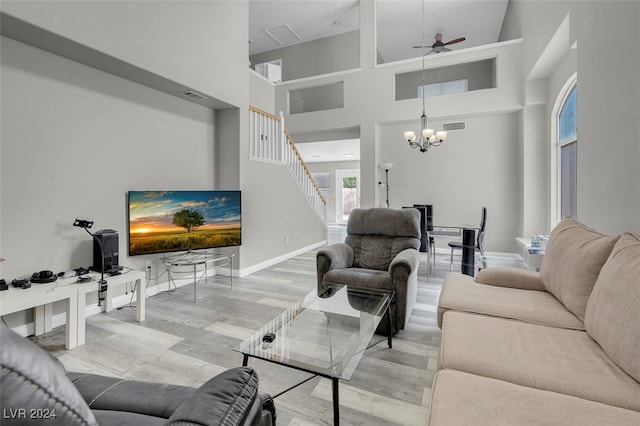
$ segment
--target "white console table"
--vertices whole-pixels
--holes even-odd
[[[8,290],[0,291],[0,315],[5,315],[33,308],[34,324],[34,334],[38,336],[52,330],[52,303],[62,300],[66,301],[66,335],[65,348],[70,349],[78,345],[78,337],[77,333],[78,327],[78,292],[76,286],[56,281],[51,283],[41,284],[32,284],[30,288],[25,289],[12,287],[10,283]]]
[[[8,290],[0,292],[0,316],[29,309],[34,309],[34,335],[40,335],[52,330],[53,303],[62,300],[66,300],[66,335],[65,348],[70,349],[85,343],[85,324],[86,294],[97,291],[100,274],[93,272],[85,276],[91,277],[91,281],[79,283],[77,277],[64,279],[60,278],[52,283],[40,284],[32,283],[31,287],[26,289],[16,288],[10,286]],[[130,283],[135,283],[137,296],[136,305],[136,321],[143,321],[145,317],[145,294],[143,286],[145,277],[145,272],[131,270],[119,275],[105,277],[108,287],[105,300],[105,311],[110,311],[112,307],[112,293],[108,290],[113,287]]]
[[[230,288],[233,288],[233,259],[235,256],[235,252],[230,252],[226,253],[213,251],[199,251],[195,252],[188,252],[162,258],[167,270],[169,291],[171,291],[171,282],[175,282],[172,277],[172,273],[176,273],[177,268],[187,267],[193,275],[193,281],[194,303],[196,302],[196,292],[197,284],[201,281],[203,277],[206,278],[207,274],[208,266],[229,266],[230,274]],[[199,278],[197,272],[198,267],[205,267]]]
[[[104,303],[104,311],[108,312],[112,310],[112,291],[109,291],[114,287],[134,283],[136,294],[136,321],[140,322],[145,320],[145,314],[146,304],[144,284],[146,275],[143,271],[131,270],[117,275],[104,277],[108,286]],[[78,318],[77,335],[78,345],[83,345],[85,342],[85,322],[86,294],[94,292],[98,292],[98,283],[102,274],[93,272],[87,275],[92,278],[92,281],[81,283],[75,283],[77,278],[72,278],[62,281],[72,281],[76,287],[78,295],[77,300],[77,312]]]
[[[517,237],[516,241],[518,245],[519,252],[522,257],[525,264],[528,268],[534,270],[539,271],[545,251],[545,248],[536,247],[532,247],[531,242],[531,238]]]

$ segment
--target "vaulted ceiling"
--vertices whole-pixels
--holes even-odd
[[[433,45],[435,33],[442,33],[444,42],[460,37],[465,37],[465,41],[450,46],[451,50],[456,50],[497,43],[509,0],[424,0],[424,26],[422,12],[423,0],[361,0],[366,1],[376,1],[376,43],[379,55],[383,62],[390,62],[417,57],[431,49],[413,48],[422,44],[424,34],[425,45]],[[249,55],[255,54],[344,33],[359,30],[359,0],[249,0]],[[316,162],[360,160],[359,139],[342,139],[328,141],[299,143],[298,148],[306,162]]]
[[[249,53],[254,54],[360,29],[359,28],[359,0],[249,0]],[[435,33],[442,33],[444,42],[459,37],[466,37],[465,41],[452,45],[451,49],[461,49],[494,43],[498,40],[507,6],[509,0],[425,0],[424,38],[426,46],[433,44]],[[416,57],[421,54],[421,50],[412,47],[422,45],[422,0],[376,0],[376,13],[377,49],[384,62],[389,62]]]

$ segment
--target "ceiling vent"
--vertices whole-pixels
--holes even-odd
[[[179,93],[181,95],[189,98],[195,100],[202,100],[207,99],[207,97],[201,94],[191,90],[187,90]]]
[[[271,37],[280,45],[289,44],[295,42],[303,40],[290,26],[286,24],[280,25],[263,30]]]
[[[455,131],[466,130],[466,122],[462,121],[463,122],[458,122],[444,123],[443,126],[443,130],[446,131]]]

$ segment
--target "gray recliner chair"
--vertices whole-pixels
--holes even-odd
[[[59,361],[30,341],[20,336],[5,326],[0,324],[0,340],[2,348],[0,353],[1,377],[0,407],[3,413],[2,426],[35,424],[58,425],[135,425],[139,426],[166,425],[230,425],[270,426],[275,424],[275,408],[272,399],[267,395],[258,393],[258,377],[250,367],[240,367],[228,370],[211,379],[198,388],[183,386],[136,381],[83,373],[68,373]]]
[[[330,245],[317,252],[317,282],[319,291],[323,290],[323,283],[335,283],[350,286],[391,290],[395,291],[395,298],[390,307],[394,328],[393,333],[403,329],[410,315],[417,297],[417,277],[419,261],[420,232],[420,214],[418,210],[410,208],[406,209],[374,208],[370,209],[356,209],[352,211],[347,224],[347,236],[345,242]],[[378,327],[378,333],[388,333],[388,321],[385,316]]]

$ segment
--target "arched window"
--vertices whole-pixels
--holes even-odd
[[[557,118],[557,130],[558,180],[559,210],[560,218],[567,216],[571,216],[576,217],[577,211],[577,157],[578,149],[577,118],[577,85],[575,81],[566,94],[560,108]]]

